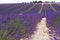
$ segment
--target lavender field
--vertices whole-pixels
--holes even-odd
[[[0,40],[60,40],[60,3],[54,3],[56,2],[52,3],[22,3],[8,4],[0,4]]]

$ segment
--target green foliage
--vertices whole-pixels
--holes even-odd
[[[20,28],[19,32],[21,35],[25,33],[26,29],[23,25],[23,28],[21,25]]]
[[[54,26],[58,24],[60,21],[60,17],[57,17],[56,20],[54,20],[53,24]]]
[[[12,37],[9,37],[8,40],[12,40]]]
[[[0,30],[0,40],[5,40],[5,36],[6,36],[8,31],[6,30]]]
[[[19,31],[19,34],[22,35],[25,33],[26,29],[27,28],[23,25],[22,21],[21,23],[18,19],[8,19],[10,20],[6,20],[4,24],[5,25],[11,27],[11,28],[10,32],[9,30],[10,34],[8,33],[9,34],[8,37],[11,37],[13,33],[14,35],[15,33],[15,31],[13,31],[17,28],[18,28],[20,29],[16,31]],[[5,35],[5,34],[4,33],[4,35]]]
[[[2,32],[0,29],[0,40],[3,40],[1,32]]]
[[[15,24],[16,27],[19,27],[20,30],[19,31],[20,34],[24,34],[25,30],[26,32],[26,27],[20,22],[18,20]]]

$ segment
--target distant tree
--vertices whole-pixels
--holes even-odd
[[[33,3],[37,3],[37,1],[33,1]]]
[[[42,1],[38,1],[38,3],[42,3]]]

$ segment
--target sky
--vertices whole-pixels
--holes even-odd
[[[39,0],[0,0],[0,3],[18,3],[25,2],[36,1],[41,1]],[[60,0],[40,0],[43,1],[51,1],[60,2]]]

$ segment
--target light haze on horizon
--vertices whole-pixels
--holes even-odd
[[[0,0],[0,3],[17,3],[28,2],[39,1],[44,1],[42,2],[46,1],[48,1],[52,2],[50,1],[60,2],[60,0]]]

